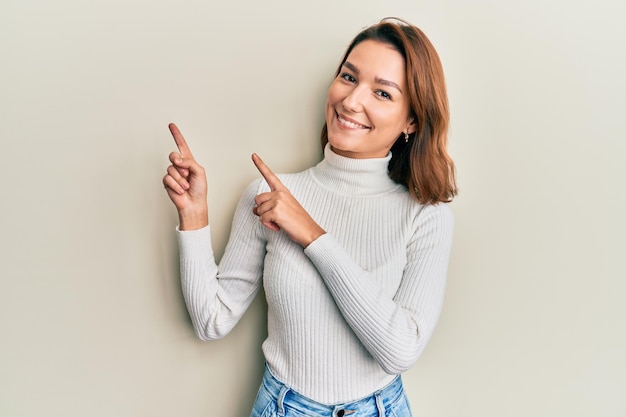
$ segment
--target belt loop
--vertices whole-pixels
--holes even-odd
[[[383,401],[381,397],[381,393],[380,391],[376,391],[374,395],[375,397],[376,404],[378,411],[378,416],[381,417],[385,417],[386,415],[384,406]]]
[[[277,399],[278,415],[280,416],[284,416],[285,414],[284,403],[284,399],[286,395],[290,388],[286,385],[283,385],[280,391]]]

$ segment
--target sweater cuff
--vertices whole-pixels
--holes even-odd
[[[213,254],[211,239],[210,227],[208,225],[200,229],[185,231],[181,231],[177,225],[176,229],[179,245],[181,259],[192,258],[196,256],[205,256],[208,254]]]
[[[345,250],[331,234],[325,233],[306,247],[304,253],[309,257],[325,280],[349,271],[352,264],[350,256],[345,251]]]

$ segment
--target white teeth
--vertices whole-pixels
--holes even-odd
[[[344,119],[339,116],[338,117],[338,121],[342,124],[348,127],[353,128],[367,128],[366,126],[355,123],[352,122]]]

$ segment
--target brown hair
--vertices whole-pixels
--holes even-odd
[[[422,204],[436,204],[440,202],[449,202],[457,193],[454,164],[447,151],[447,137],[450,117],[443,70],[438,54],[425,34],[418,28],[404,21],[394,18],[386,18],[379,23],[365,29],[356,36],[349,45],[337,70],[337,76],[354,47],[365,40],[374,40],[390,45],[400,53],[405,60],[410,110],[410,116],[414,119],[416,130],[406,143],[403,132],[391,148],[392,155],[388,170],[391,179],[406,186],[413,197]],[[321,137],[322,147],[328,143],[327,125],[324,124]]]

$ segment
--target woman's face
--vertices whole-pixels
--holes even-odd
[[[409,118],[409,106],[404,57],[390,45],[372,40],[366,40],[354,47],[347,58],[338,75],[329,88],[326,105],[326,118],[329,142],[334,152],[345,157],[356,158],[378,158],[386,156],[396,139],[404,132],[412,133],[415,129],[413,122]]]

